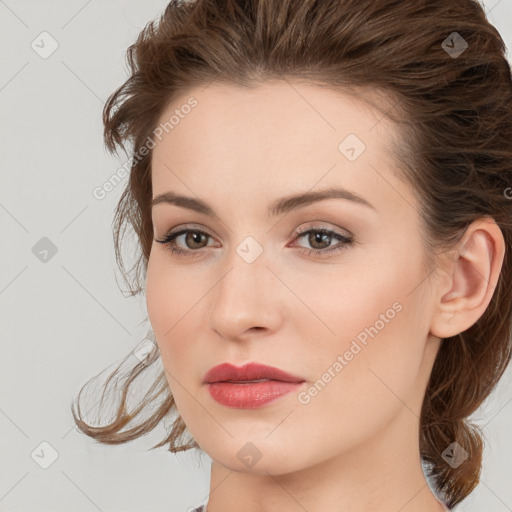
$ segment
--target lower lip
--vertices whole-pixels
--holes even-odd
[[[230,407],[248,409],[253,409],[264,405],[286,394],[297,390],[303,383],[275,381],[276,380],[260,381],[262,382],[248,383],[217,382],[207,384],[211,397],[221,404]]]

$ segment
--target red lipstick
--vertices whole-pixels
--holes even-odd
[[[208,387],[210,394],[217,402],[230,407],[250,409],[257,408],[290,392],[298,389],[305,380],[301,377],[296,376],[274,367],[252,362],[239,367],[226,363],[213,367],[205,374],[203,381]]]

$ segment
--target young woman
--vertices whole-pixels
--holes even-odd
[[[104,110],[105,142],[110,151],[132,144],[130,179],[116,210],[116,253],[122,265],[120,239],[127,222],[136,233],[141,253],[130,292],[145,292],[154,350],[130,369],[116,417],[102,428],[85,423],[79,408],[72,413],[80,430],[104,444],[124,443],[147,433],[165,419],[175,418],[168,436],[154,448],[166,445],[171,452],[197,448],[212,457],[210,499],[196,510],[211,512],[272,511],[436,512],[454,508],[479,484],[483,439],[468,419],[494,388],[511,358],[512,274],[512,79],[502,39],[476,0],[326,0],[172,1],[159,20],[148,24],[127,52],[132,76],[109,98]],[[126,394],[137,375],[162,362],[161,375],[135,411],[126,406]],[[147,419],[139,417],[153,402],[160,405]]]

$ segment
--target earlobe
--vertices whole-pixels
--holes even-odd
[[[504,259],[505,245],[502,232],[493,219],[486,218],[475,221],[468,227],[464,236],[459,243],[456,249],[450,251],[446,274],[444,269],[439,275],[437,302],[430,329],[431,334],[440,338],[447,338],[469,329],[484,313],[492,298],[500,273]]]

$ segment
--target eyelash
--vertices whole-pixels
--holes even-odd
[[[342,235],[342,234],[327,228],[309,228],[305,230],[299,230],[294,233],[294,237],[299,238],[312,232],[329,235],[341,241],[338,244],[331,248],[325,249],[323,250],[302,248],[302,252],[306,252],[307,256],[315,255],[319,256],[347,249],[353,242],[353,237]],[[211,238],[211,235],[201,230],[188,228],[166,234],[162,240],[154,240],[159,243],[160,243],[169,248],[170,252],[178,257],[187,256],[194,257],[198,255],[191,256],[191,253],[199,253],[203,251],[200,249],[192,250],[182,249],[176,246],[175,240],[178,236],[192,232],[195,233],[204,234]]]

